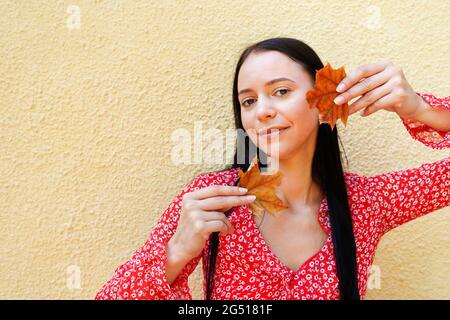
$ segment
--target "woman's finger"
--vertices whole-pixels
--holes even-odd
[[[386,83],[390,78],[390,73],[386,69],[382,71],[364,79],[351,87],[346,91],[335,98],[334,102],[339,105],[349,101],[354,98],[362,95]]]
[[[198,202],[198,207],[202,210],[208,211],[213,210],[227,210],[230,208],[241,205],[249,204],[254,201],[256,197],[253,195],[242,195],[240,196],[219,196],[211,197],[207,199],[204,199]]]
[[[213,185],[203,188],[202,188],[191,193],[191,196],[195,199],[200,200],[208,198],[215,196],[226,195],[241,195],[245,194],[248,190],[247,189],[234,186]]]
[[[382,109],[385,110],[390,111],[394,111],[389,107],[394,103],[395,99],[395,98],[393,94],[389,94],[379,99],[374,103],[369,105],[361,112],[361,116],[365,117],[370,115]]]
[[[371,76],[382,71],[388,66],[392,64],[391,62],[387,61],[380,61],[375,63],[363,65],[356,68],[347,76],[340,82],[336,89],[337,91],[342,93],[363,79]]]
[[[209,221],[218,220],[222,221],[227,225],[228,229],[228,231],[232,231],[235,229],[234,228],[230,221],[225,215],[224,213],[217,211],[201,211],[203,212],[199,213],[199,217],[204,221]]]
[[[228,220],[226,216],[225,216],[223,212],[215,211],[199,211],[198,214],[198,218],[205,221],[218,220],[222,220],[220,219],[224,218]]]
[[[376,101],[389,94],[392,90],[391,86],[390,86],[389,82],[377,88],[376,88],[365,94],[360,98],[349,106],[349,115],[359,111],[360,110],[365,108],[370,105],[375,103]]]
[[[225,223],[223,221],[219,220],[211,220],[213,221],[208,221],[204,223],[203,231],[206,235],[208,237],[205,237],[206,239],[207,240],[212,232],[219,232],[223,234],[229,233],[229,229]]]

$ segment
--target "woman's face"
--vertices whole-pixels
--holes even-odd
[[[303,67],[285,55],[277,51],[265,51],[256,53],[251,53],[243,63],[238,76],[238,84],[239,100],[241,107],[241,118],[243,126],[253,143],[269,156],[278,159],[286,159],[305,148],[305,142],[315,143],[316,134],[319,124],[318,120],[319,112],[317,108],[310,109],[309,105],[306,99],[306,92],[313,88],[313,81]],[[268,134],[262,131],[275,127],[280,128],[278,132]]]

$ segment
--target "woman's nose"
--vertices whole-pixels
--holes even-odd
[[[268,118],[272,118],[276,115],[276,111],[273,105],[271,100],[266,98],[265,99],[261,99],[258,101],[257,112],[257,116],[259,120],[263,120]]]

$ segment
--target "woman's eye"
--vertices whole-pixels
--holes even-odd
[[[286,92],[286,93],[281,95],[284,95],[290,90],[288,89],[280,89],[276,91],[276,93],[284,91]]]
[[[246,106],[246,104],[247,102],[255,100],[256,99],[248,99],[242,102],[242,106]]]
[[[285,92],[280,95],[283,96],[287,94],[290,90],[285,88],[281,89],[278,89],[276,92],[276,93],[281,92]],[[243,107],[244,106],[250,106],[253,103],[248,103],[249,101],[253,101],[256,99],[248,99],[246,100],[241,103]],[[247,102],[247,105],[246,104]]]

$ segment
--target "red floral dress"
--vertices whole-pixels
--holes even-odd
[[[251,211],[247,205],[235,207],[228,217],[236,230],[230,235],[220,236],[212,299],[242,300],[255,299],[261,300],[296,299],[340,299],[327,202],[324,196],[319,210],[318,221],[329,236],[322,248],[295,271],[291,270],[279,260],[269,248],[253,219]],[[390,172],[368,177],[348,172],[344,174],[355,236],[357,252],[358,282],[361,299],[365,296],[369,273],[380,238],[389,231],[407,222],[429,213],[450,205],[450,156],[439,161],[424,164],[416,168]],[[173,283],[169,284],[165,276],[166,244],[176,230],[181,208],[181,200],[184,193],[211,185],[233,185],[238,177],[236,168],[216,173],[208,173],[197,176],[179,193],[162,214],[145,244],[133,254],[132,258],[118,267],[113,276],[96,295],[95,299],[192,299],[187,279],[202,258],[205,267],[206,249],[197,257],[191,260],[183,269]],[[425,145],[435,149],[450,148],[450,132],[439,132],[421,123],[401,119],[411,136]],[[430,94],[418,94],[434,108],[443,108],[450,109],[450,97],[439,99]],[[206,285],[205,279],[203,284],[204,290]]]

